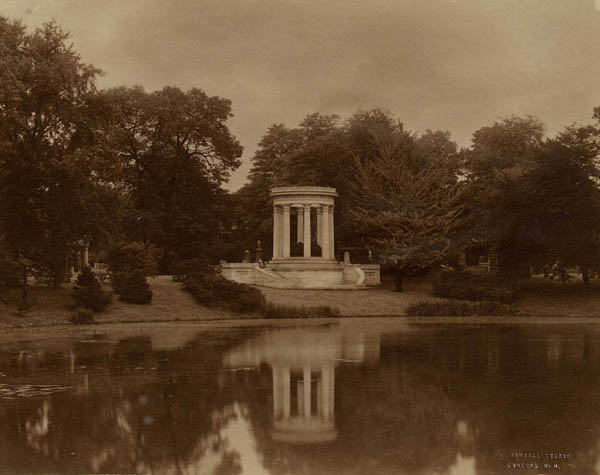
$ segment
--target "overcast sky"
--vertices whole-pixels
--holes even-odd
[[[336,113],[345,118],[357,110],[378,106],[393,112],[411,130],[419,133],[429,128],[448,130],[459,144],[468,146],[473,131],[503,116],[533,114],[547,124],[550,135],[571,122],[589,123],[594,106],[600,106],[600,0],[177,0],[1,0],[0,13],[36,26],[53,18],[72,35],[72,41],[85,62],[92,63],[107,73],[98,83],[103,87],[140,84],[150,91],[174,84],[184,89],[195,87],[232,100],[234,115],[229,127],[245,147],[242,168],[234,174],[228,188],[235,189],[244,183],[252,153],[269,125],[276,122],[295,127],[303,117],[312,112]]]

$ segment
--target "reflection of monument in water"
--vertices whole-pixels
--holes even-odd
[[[230,369],[256,367],[266,364],[272,368],[273,396],[273,425],[272,438],[278,441],[296,443],[315,443],[331,441],[337,437],[335,426],[335,364],[343,362],[360,363],[379,360],[379,335],[347,335],[340,332],[311,330],[282,330],[269,333],[240,345],[224,355],[224,366]]]

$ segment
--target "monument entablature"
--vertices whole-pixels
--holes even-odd
[[[273,205],[278,206],[289,205],[293,207],[298,207],[308,205],[312,207],[318,207],[324,205],[333,206],[337,194],[335,188],[312,186],[286,186],[282,187],[276,187],[271,190],[271,196],[273,200]]]

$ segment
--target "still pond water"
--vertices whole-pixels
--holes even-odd
[[[0,473],[142,473],[171,474],[379,474],[600,473],[600,328],[592,325],[444,326],[418,326],[401,323],[385,326],[334,324],[315,327],[202,329],[194,326],[99,334],[82,337],[0,343]]]

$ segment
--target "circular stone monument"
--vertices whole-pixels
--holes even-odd
[[[335,256],[334,203],[337,196],[335,188],[312,186],[286,186],[273,188],[270,193],[273,205],[273,253],[271,261],[264,265],[256,265],[250,262],[236,263],[223,263],[221,267],[223,276],[229,279],[244,283],[269,287],[292,289],[362,289],[366,288],[365,273],[368,272],[367,285],[379,285],[379,265],[354,265],[347,260],[339,263]],[[369,268],[365,272],[362,267]]]
[[[335,257],[334,239],[334,201],[337,196],[335,188],[311,186],[286,186],[272,188],[271,195],[273,202],[273,257],[268,267],[274,273],[282,278],[289,288],[357,288],[364,287],[364,275],[358,267],[339,264]],[[293,243],[298,249],[301,243],[302,255],[292,257],[291,248]],[[296,228],[292,230],[291,221],[295,215]],[[318,246],[313,246],[313,239]],[[321,253],[314,251],[320,248]]]

